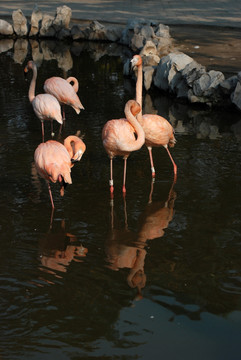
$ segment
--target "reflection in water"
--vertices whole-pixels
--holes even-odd
[[[88,150],[83,160],[83,176],[79,176],[78,167],[73,172],[76,186],[68,188],[67,198],[59,207],[64,213],[46,233],[46,220],[50,210],[39,196],[41,185],[32,166],[33,151],[39,142],[40,124],[33,115],[27,96],[28,87],[23,78],[23,66],[14,63],[12,51],[0,55],[2,84],[0,100],[2,112],[0,153],[2,170],[1,187],[1,239],[0,282],[2,327],[1,339],[8,359],[60,358],[64,360],[75,358],[117,358],[136,359],[142,357],[156,359],[160,357],[160,348],[167,352],[173,348],[173,359],[179,357],[190,360],[194,353],[208,360],[221,360],[223,351],[240,353],[240,266],[240,211],[240,170],[237,164],[241,162],[240,141],[241,127],[234,114],[215,111],[201,111],[149,91],[154,109],[178,127],[175,157],[180,170],[175,190],[178,195],[174,210],[175,191],[170,195],[163,182],[171,172],[163,152],[158,151],[156,155],[161,169],[149,201],[145,186],[150,182],[149,165],[145,149],[133,156],[129,174],[130,190],[127,197],[128,225],[124,223],[122,196],[117,194],[113,210],[115,223],[111,228],[106,222],[110,215],[108,190],[106,185],[109,163],[101,142],[100,133],[105,120],[114,114],[118,115],[127,99],[133,98],[135,83],[122,78],[122,59],[126,52],[117,58],[105,56],[96,62],[94,45],[79,43],[71,51],[74,62],[72,72],[81,81],[79,89],[84,89],[83,100],[86,110],[80,118],[71,110],[71,120],[63,130],[63,138],[80,128],[85,137]],[[45,79],[56,74],[63,76],[55,61],[42,62],[37,92],[41,93]],[[88,257],[74,255],[74,245],[81,246],[82,239],[88,242]],[[220,136],[214,139],[201,124],[216,125]],[[133,306],[133,292],[139,298],[144,294],[144,299]],[[101,55],[110,45],[98,45]],[[130,247],[130,262],[123,260]],[[106,267],[105,256],[109,265],[120,271],[113,271]],[[67,250],[67,260],[63,264],[63,256]],[[74,240],[68,233],[74,234],[79,241]],[[110,237],[106,238],[106,230],[110,230]],[[65,231],[61,222],[66,219]],[[43,254],[43,264],[38,256]]]
[[[139,229],[136,233],[131,231],[128,228],[126,202],[125,196],[123,199],[124,203],[124,227],[120,229],[118,226],[115,226],[114,202],[113,198],[110,203],[111,209],[111,228],[109,236],[106,242],[106,260],[110,269],[117,271],[120,269],[128,268],[130,270],[127,276],[127,283],[132,288],[137,288],[137,295],[135,299],[138,300],[142,299],[142,294],[141,290],[146,286],[146,275],[144,269],[145,258],[147,253],[146,249],[147,241],[162,237],[164,235],[164,231],[168,226],[174,215],[174,203],[176,198],[176,194],[173,189],[175,183],[173,183],[164,201],[152,201],[152,197],[154,189],[154,181],[152,181],[148,204],[139,219]]]
[[[86,256],[88,249],[81,245],[75,235],[66,232],[65,227],[65,221],[63,218],[60,222],[55,220],[53,229],[53,221],[51,216],[51,221],[49,229],[47,233],[40,239],[39,244],[40,259],[41,263],[40,270],[49,274],[53,274],[57,277],[61,277],[59,272],[66,272],[68,267],[72,261],[78,262],[82,262],[82,258]],[[48,282],[50,280],[45,280]]]

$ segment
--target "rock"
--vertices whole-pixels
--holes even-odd
[[[238,82],[238,77],[235,75],[225,80],[220,84],[220,88],[224,94],[229,95],[234,91],[236,86]]]
[[[146,41],[151,39],[155,37],[155,35],[154,31],[152,27],[147,25],[144,25],[144,26],[140,28],[140,33],[144,38],[145,40],[146,38]]]
[[[112,25],[107,27],[106,28],[106,39],[109,41],[114,42],[118,42],[120,39],[122,35],[122,27],[118,27],[117,25]]]
[[[136,52],[137,50],[141,50],[144,44],[144,37],[140,34],[134,34],[130,42],[130,46],[133,51]]]
[[[106,31],[105,26],[98,22],[98,21],[94,21],[90,24],[89,29],[89,34],[88,39],[91,40],[97,41],[98,40],[106,40]]]
[[[72,12],[71,8],[70,8],[65,5],[63,6],[57,7],[57,10],[55,18],[53,21],[53,26],[56,32],[60,31],[63,28],[68,29],[69,27],[70,22],[72,14]]]
[[[73,25],[73,27],[71,29],[71,36],[73,40],[86,39],[86,37],[85,32],[84,32],[82,27],[80,25],[76,24],[77,25]]]
[[[201,97],[203,96],[208,97],[213,96],[217,89],[219,85],[223,82],[225,78],[223,74],[219,71],[216,71],[212,70],[207,73],[205,73],[198,79],[194,81],[193,86],[193,92],[195,96]]]
[[[18,37],[22,37],[27,36],[28,32],[28,25],[27,20],[23,13],[20,9],[13,11],[12,16],[13,24],[13,28]]]
[[[34,36],[38,35],[40,29],[41,23],[41,21],[43,17],[43,15],[41,11],[37,6],[36,4],[35,6],[32,13],[31,18],[31,26],[29,36]]]
[[[236,107],[240,110],[241,110],[241,85],[240,81],[238,81],[234,91],[231,96],[231,100],[233,104],[235,104]]]
[[[57,37],[59,40],[63,40],[67,38],[71,37],[71,30],[69,29],[63,28],[57,33]]]
[[[144,78],[144,86],[146,90],[149,90],[152,84],[153,76],[155,69],[155,67],[151,66],[145,66],[144,68],[143,66]]]
[[[170,37],[169,27],[167,25],[159,24],[155,32],[155,33],[157,37],[166,38],[170,38],[171,36]]]
[[[56,33],[55,28],[53,26],[54,17],[46,14],[44,14],[42,21],[42,25],[40,31],[40,36],[43,37],[55,37]]]
[[[0,19],[0,35],[9,36],[9,35],[13,35],[14,32],[13,27],[11,24],[4,20]]]
[[[142,49],[140,53],[141,57],[142,56],[157,55],[157,50],[156,45],[152,42],[154,41],[148,40],[145,45]]]
[[[187,64],[191,63],[194,60],[190,57],[182,53],[170,53],[170,54],[162,58],[157,67],[156,73],[154,77],[154,85],[162,90],[171,92],[176,94],[176,87],[178,83],[182,77],[181,70],[183,70]]]
[[[206,74],[206,68],[195,61],[191,61],[193,62],[188,63],[182,71],[182,75],[185,79],[186,82],[189,87],[192,87],[195,80],[199,79],[205,72]]]

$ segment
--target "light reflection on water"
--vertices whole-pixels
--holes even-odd
[[[173,184],[172,165],[164,149],[153,149],[157,175],[156,182],[152,184],[147,148],[143,148],[129,157],[127,175],[127,194],[124,200],[121,193],[123,162],[120,158],[114,160],[115,196],[112,202],[109,197],[109,161],[101,142],[101,129],[108,119],[122,117],[125,102],[134,96],[134,83],[122,76],[122,58],[130,55],[126,49],[106,45],[81,43],[62,48],[51,42],[51,48],[40,51],[36,43],[23,56],[8,50],[0,55],[2,87],[0,101],[2,110],[0,152],[2,172],[0,192],[1,200],[0,283],[1,337],[4,359],[49,359],[55,357],[61,359],[98,358],[157,359],[162,354],[165,358],[176,359],[181,357],[203,359],[223,359],[228,357],[230,347],[235,360],[239,355],[240,313],[240,187],[240,119],[240,114],[192,108],[161,96],[154,91],[145,95],[145,112],[157,112],[170,120],[176,131],[177,143],[172,153],[178,168],[177,183]],[[67,187],[64,198],[60,198],[57,186],[52,186],[56,209],[52,217],[46,184],[37,176],[33,163],[34,150],[41,140],[41,128],[28,100],[29,81],[24,80],[23,67],[32,54],[33,47],[40,58],[36,92],[41,93],[44,80],[53,75],[78,77],[80,84],[79,96],[86,110],[77,116],[71,108],[66,110],[67,122],[62,134],[63,138],[81,129],[87,149],[81,162],[72,169],[73,184]],[[46,133],[50,138],[50,126],[46,125]],[[25,61],[15,63],[16,58]]]

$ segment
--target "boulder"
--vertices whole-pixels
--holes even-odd
[[[203,96],[208,97],[213,96],[217,90],[218,86],[225,80],[225,78],[222,72],[218,71],[210,70],[211,71],[205,73],[198,79],[193,82],[193,92],[195,96],[201,97]]]
[[[185,66],[193,61],[193,59],[187,55],[183,53],[170,53],[170,54],[162,58],[158,65],[154,78],[154,85],[162,90],[171,92],[176,94],[176,87],[178,83],[182,77],[181,71],[185,68]]]
[[[72,14],[72,9],[65,5],[63,6],[57,7],[56,15],[54,20],[53,21],[53,26],[56,32],[61,30],[63,28],[68,29],[69,27],[70,22]]]
[[[75,40],[86,39],[86,35],[83,29],[83,27],[78,24],[75,24],[71,29],[71,36],[73,40]]]
[[[234,105],[240,110],[241,110],[241,82],[239,81],[238,81],[234,91],[231,96],[231,100]]]
[[[31,26],[29,35],[30,37],[35,36],[37,36],[40,30],[41,22],[43,15],[40,9],[39,9],[36,4],[35,6],[32,13],[31,18]]]
[[[9,35],[13,35],[14,32],[13,27],[11,24],[4,20],[0,19],[0,35],[9,36]]]
[[[54,27],[53,26],[54,17],[47,14],[44,14],[42,21],[42,25],[40,31],[40,36],[43,37],[55,37],[56,35],[56,31]]]
[[[28,23],[26,18],[20,8],[17,10],[13,11],[12,16],[13,24],[13,28],[17,36],[22,37],[27,36],[28,32]]]

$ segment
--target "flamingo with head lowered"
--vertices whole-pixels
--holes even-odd
[[[66,184],[72,184],[71,173],[71,169],[76,161],[80,161],[82,156],[86,149],[86,147],[82,140],[79,137],[70,135],[64,141],[64,145],[59,142],[54,140],[50,140],[44,143],[39,144],[35,151],[34,155],[34,159],[37,171],[39,175],[47,181],[52,208],[54,208],[54,204],[50,185],[50,181],[54,183],[59,182],[60,184],[60,195],[63,197]]]
[[[52,77],[48,79],[47,79],[44,84],[44,91],[49,94],[55,96],[62,106],[66,105],[70,105],[76,112],[78,115],[80,112],[80,110],[84,110],[84,108],[77,94],[79,86],[78,81],[75,77],[70,77],[66,80],[60,77]],[[65,113],[63,109],[63,118],[65,121]]]
[[[110,191],[112,194],[114,190],[113,181],[113,158],[116,156],[122,156],[124,160],[124,166],[123,185],[122,189],[124,195],[126,192],[126,175],[127,159],[131,152],[135,151],[140,149],[144,143],[145,139],[145,135],[143,130],[136,118],[137,113],[139,113],[141,109],[139,104],[134,100],[130,100],[126,103],[124,111],[127,118],[109,120],[105,125],[102,131],[102,138],[104,147],[110,159]]]
[[[151,168],[153,179],[155,176],[155,171],[152,154],[152,147],[158,147],[163,146],[166,150],[172,162],[173,166],[174,173],[174,177],[176,180],[177,171],[177,167],[172,157],[168,148],[168,144],[170,147],[174,147],[176,140],[174,136],[174,130],[171,124],[164,118],[158,115],[150,114],[141,115],[141,111],[137,116],[137,119],[140,123],[145,133],[145,143],[148,149],[150,158]],[[142,63],[142,59],[140,55],[134,55],[131,62],[133,68],[137,67],[136,95],[136,100],[142,108],[142,90],[143,82]]]
[[[24,70],[25,74],[31,69],[33,72],[33,76],[30,84],[29,91],[29,100],[33,107],[33,109],[36,115],[40,120],[42,125],[42,140],[44,143],[44,120],[51,120],[51,125],[53,128],[53,120],[55,120],[62,125],[63,122],[60,105],[57,99],[53,96],[49,94],[39,94],[35,96],[35,91],[37,75],[37,69],[36,64],[32,61],[28,61],[28,62]],[[52,136],[54,135],[52,130]]]

